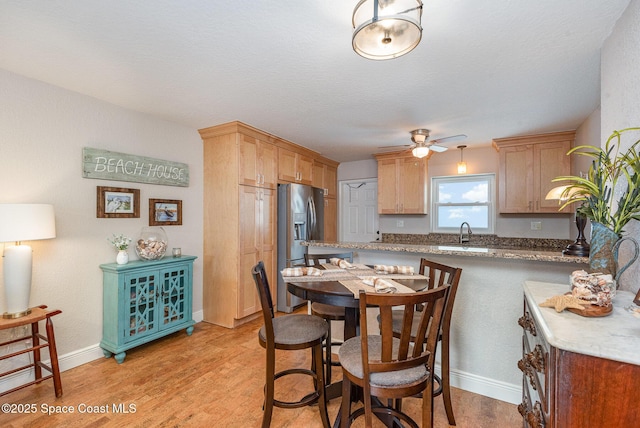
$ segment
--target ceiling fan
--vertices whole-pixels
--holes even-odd
[[[446,141],[454,141],[466,138],[466,134],[460,134],[427,141],[431,130],[422,128],[420,129],[416,129],[410,132],[412,140],[414,144],[410,145],[394,146],[383,146],[378,148],[382,149],[400,147],[410,147],[406,150],[411,150],[413,155],[418,158],[422,158],[428,155],[429,151],[431,150],[435,152],[444,152],[449,148],[438,144],[445,142]]]

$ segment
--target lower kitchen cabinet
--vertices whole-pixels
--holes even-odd
[[[523,399],[517,410],[522,414],[524,427],[597,428],[638,426],[640,419],[640,409],[637,398],[640,387],[640,336],[638,332],[638,320],[623,309],[633,301],[634,294],[618,290],[614,303],[614,310],[609,316],[598,318],[588,318],[566,311],[558,313],[552,308],[539,308],[539,303],[555,295],[563,294],[569,290],[569,284],[556,284],[526,281],[524,287],[525,292],[524,313],[518,322],[523,329],[523,358],[517,363],[523,374]]]
[[[192,335],[194,322],[192,318],[193,263],[196,256],[183,256],[176,258],[166,258],[154,261],[135,261],[122,265],[114,263],[99,265],[103,272],[103,336],[100,345],[107,359],[115,354],[115,359],[120,365],[126,357],[126,350],[186,328],[187,335]]]

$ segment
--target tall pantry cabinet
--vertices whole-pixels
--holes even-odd
[[[254,318],[249,316],[259,312],[260,304],[250,269],[260,260],[264,262],[272,294],[276,296],[276,267],[277,147],[268,140],[272,137],[239,121],[199,130],[203,141],[204,171],[204,245],[203,300],[204,320],[219,325],[232,328]]]

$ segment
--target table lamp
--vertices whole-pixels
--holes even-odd
[[[29,305],[32,271],[32,248],[20,242],[26,241],[56,238],[54,209],[52,205],[42,204],[0,204],[0,242],[15,242],[15,246],[5,246],[3,254],[3,268],[6,311],[2,318],[17,318],[27,315],[31,312]]]
[[[575,223],[578,230],[578,235],[576,241],[568,246],[561,252],[565,255],[579,256],[588,257],[590,252],[590,246],[587,242],[584,235],[584,231],[586,224],[586,217],[577,210],[575,216]],[[552,189],[548,192],[545,198],[547,200],[557,200],[566,201],[577,192],[571,190],[567,191],[570,186],[568,185],[562,185],[564,186],[559,186]]]

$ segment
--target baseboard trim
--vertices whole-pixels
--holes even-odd
[[[498,400],[504,401],[513,404],[520,404],[522,401],[522,389],[521,385],[516,385],[457,370],[452,369],[450,372],[450,381],[452,386],[461,389]],[[440,373],[440,367],[436,366],[436,373]]]

